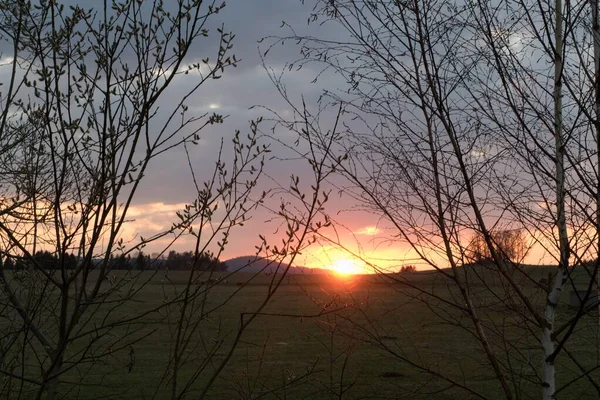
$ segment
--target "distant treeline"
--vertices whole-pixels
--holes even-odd
[[[49,270],[61,268],[61,261],[56,255],[48,251],[37,251],[34,256],[35,264],[43,269],[47,269]],[[5,256],[2,261],[3,261],[2,265],[5,270],[22,270],[26,269],[30,261],[26,260],[21,257]],[[72,254],[65,254],[63,261],[65,269],[75,269],[78,264],[78,258]]]
[[[172,270],[190,270],[193,266],[198,270],[227,271],[227,265],[208,253],[204,253],[200,254],[197,260],[195,259],[194,252],[189,251],[187,252],[179,253],[175,251],[170,251],[166,259],[162,260],[162,268]]]
[[[170,251],[166,257],[156,258],[152,258],[140,251],[133,259],[130,255],[121,254],[116,256],[111,255],[108,264],[108,270],[162,270],[166,269],[173,270],[189,270],[193,267],[198,270],[226,271],[227,265],[208,253],[201,253],[196,260],[194,256],[194,252],[189,251],[180,253],[175,251]],[[49,270],[60,269],[63,264],[65,269],[75,269],[80,263],[78,257],[72,254],[66,254],[62,262],[57,255],[48,251],[37,251],[34,256],[35,264],[40,268]],[[20,257],[7,256],[2,259],[2,265],[5,270],[22,270],[27,268],[29,261]],[[103,261],[99,259],[94,259],[93,264],[98,265]]]

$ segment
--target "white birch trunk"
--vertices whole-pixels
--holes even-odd
[[[548,296],[544,314],[544,318],[547,325],[543,327],[541,340],[542,344],[544,361],[542,374],[543,382],[543,400],[555,399],[555,393],[556,389],[555,380],[555,364],[553,354],[555,350],[555,345],[552,337],[554,333],[554,323],[556,308],[561,294],[567,278],[567,273],[566,268],[560,267],[556,277],[551,291]]]
[[[548,400],[554,399],[556,389],[555,378],[556,374],[555,367],[555,346],[553,338],[556,307],[566,281],[569,262],[569,243],[566,223],[564,189],[565,184],[564,167],[564,151],[562,119],[562,76],[563,64],[562,55],[563,51],[562,6],[562,0],[555,0],[555,47],[554,62],[555,66],[554,77],[554,126],[556,161],[555,169],[557,224],[559,236],[560,257],[557,275],[551,290],[547,298],[544,314],[545,325],[542,327],[543,369],[542,373],[543,399]]]

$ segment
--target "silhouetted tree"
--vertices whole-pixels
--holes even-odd
[[[346,84],[338,90],[327,88],[317,105],[294,102],[281,74],[270,75],[292,111],[277,116],[286,132],[294,129],[311,150],[330,154],[330,162],[349,184],[340,184],[340,192],[360,202],[362,209],[372,212],[391,234],[381,239],[407,248],[443,280],[453,296],[442,299],[434,288],[421,287],[399,274],[391,277],[420,293],[418,297],[433,311],[433,317],[472,333],[478,348],[471,354],[498,384],[493,392],[481,392],[454,368],[428,367],[379,341],[390,356],[429,373],[480,399],[501,391],[504,398],[539,397],[550,400],[576,383],[587,384],[588,391],[600,397],[600,385],[589,373],[600,368],[598,362],[568,349],[587,339],[584,328],[590,309],[580,308],[575,316],[557,317],[557,308],[567,288],[576,289],[577,276],[588,294],[595,289],[599,264],[587,267],[582,260],[597,259],[600,248],[600,68],[600,4],[597,0],[575,4],[567,1],[457,2],[442,0],[393,1],[315,0],[309,23],[332,25],[346,33],[344,37],[299,36],[293,30],[289,37],[274,39],[274,43],[298,43],[301,56],[288,70],[312,67],[319,71],[314,80],[324,79],[330,71]],[[534,271],[521,263],[526,252],[525,235],[554,266],[549,284],[540,285]],[[488,261],[489,268],[457,268],[469,259]],[[575,375],[564,379],[564,387],[557,387],[557,368]],[[481,232],[465,247],[467,232]],[[333,150],[324,145],[333,137],[337,145]],[[497,318],[496,305],[501,304],[503,318]],[[370,337],[378,336],[375,322]]]
[[[499,257],[508,262],[518,263],[522,261],[529,251],[529,247],[523,230],[518,229],[516,230],[505,230],[488,232],[493,244],[493,245]],[[484,263],[493,262],[493,257],[483,234],[477,233],[470,241],[465,251],[467,261],[471,263]]]
[[[191,251],[181,253],[171,250],[168,255],[164,265],[168,270],[187,270],[194,269],[200,271],[225,271],[227,268],[226,264],[220,261],[210,253],[206,252],[200,253],[197,258]]]
[[[15,269],[15,264],[11,256],[6,256],[3,262],[3,267],[7,270],[11,270]]]
[[[416,272],[416,267],[413,265],[404,265],[406,266],[402,266],[399,272],[400,273],[411,273]]]
[[[148,269],[149,265],[149,259],[141,250],[136,258],[135,265],[136,269],[140,270],[144,270]]]
[[[56,256],[48,251],[44,250],[45,251],[38,251],[34,256],[35,260],[41,268],[53,270],[58,268],[58,260]]]

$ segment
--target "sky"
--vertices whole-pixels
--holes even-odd
[[[308,24],[314,2],[298,0],[231,0],[219,14],[214,16],[208,26],[210,33],[209,39],[198,41],[185,62],[189,64],[215,55],[217,49],[215,39],[216,29],[222,26],[235,35],[231,52],[240,60],[236,68],[227,68],[221,79],[207,81],[187,103],[191,114],[218,113],[226,117],[223,124],[213,125],[202,131],[197,146],[191,147],[190,160],[194,174],[200,182],[209,179],[217,161],[221,143],[224,142],[223,161],[231,162],[231,140],[238,129],[243,139],[250,130],[250,122],[260,117],[266,118],[260,126],[263,132],[270,132],[273,115],[270,110],[284,116],[291,116],[291,111],[272,82],[267,70],[277,74],[285,70],[283,78],[288,94],[298,105],[302,99],[313,106],[323,92],[339,90],[347,83],[330,71],[322,75],[318,65],[308,64],[300,70],[287,67],[301,58],[299,46],[292,40],[273,46],[265,56],[266,49],[279,38],[293,34],[343,39],[345,33],[330,24]],[[336,179],[323,189],[332,191],[326,210],[336,223],[336,228],[323,230],[324,240],[308,249],[296,260],[297,264],[323,268],[338,265],[340,269],[362,271],[364,266],[360,262],[350,265],[342,261],[354,257],[327,243],[327,239],[342,243],[351,251],[382,266],[397,270],[403,265],[418,264],[416,253],[397,240],[389,240],[388,226],[372,213],[362,211],[352,198],[339,194],[337,188],[345,183]],[[264,206],[252,211],[250,221],[232,230],[228,245],[220,256],[221,260],[253,254],[263,235],[272,244],[280,242],[284,230],[272,210],[277,210],[281,201],[290,196],[280,189],[288,187],[292,175],[300,177],[300,188],[307,195],[311,194],[311,170],[306,161],[294,159],[295,154],[277,141],[296,149],[294,134],[279,127],[273,134],[276,140],[263,138],[263,143],[270,145],[275,156],[267,160],[264,173],[255,192],[271,191]],[[139,189],[128,214],[129,220],[122,232],[124,239],[151,236],[170,227],[176,219],[176,213],[196,198],[191,172],[183,149],[174,149],[153,160]],[[159,101],[159,110],[163,110],[179,100],[195,80],[187,75],[178,75]],[[193,250],[194,239],[189,236],[181,238],[169,248],[178,251]],[[171,240],[167,237],[149,244],[143,251],[149,253],[162,252]],[[97,7],[98,1],[73,1],[85,8]],[[159,123],[165,116],[159,112],[156,118]]]
[[[286,68],[300,58],[299,48],[294,41],[286,41],[284,45],[275,45],[263,59],[260,55],[275,41],[274,37],[289,36],[293,31],[299,35],[343,39],[345,34],[333,24],[308,24],[313,2],[297,0],[254,1],[236,0],[227,2],[227,6],[214,20],[214,27],[221,24],[235,34],[233,52],[241,61],[236,69],[227,69],[222,79],[210,82],[201,89],[192,106],[197,112],[213,111],[228,115],[223,125],[209,129],[202,136],[199,147],[194,149],[193,160],[195,171],[211,171],[221,139],[229,140],[235,130],[249,132],[249,121],[262,116],[268,119],[261,126],[268,132],[272,115],[267,110],[273,110],[282,115],[290,115],[290,111],[271,81],[266,69],[278,73],[285,69],[284,82],[289,95],[299,104],[302,95],[307,104],[314,104],[323,91],[335,91],[346,86],[339,76],[329,72],[312,81],[321,72],[317,65],[306,65],[299,71]],[[406,245],[397,240],[389,240],[388,227],[373,214],[361,210],[350,197],[333,195],[326,210],[337,222],[336,229],[322,231],[325,236],[342,243],[351,250],[381,266],[397,269],[406,264],[419,264],[417,255]],[[164,228],[173,220],[173,213],[195,196],[191,186],[189,169],[181,153],[174,151],[164,156],[154,164],[145,183],[140,189],[134,209],[135,219],[127,229],[146,237],[154,231]],[[272,212],[258,208],[244,227],[235,228],[221,258],[226,259],[253,253],[260,233],[272,243],[280,240],[282,232]],[[285,160],[269,160],[265,168],[266,176],[259,184],[259,190],[272,190],[288,183],[292,174],[300,176],[306,192],[310,194],[310,169],[305,162],[288,160],[295,155],[271,141],[275,155]],[[325,241],[306,250],[296,263],[317,267],[326,267],[352,257]],[[291,145],[297,137],[279,128],[275,134],[278,140]],[[174,98],[187,86],[184,77],[174,83],[168,95]],[[202,45],[191,59],[199,59],[212,52],[210,46]],[[275,195],[268,198],[267,205],[274,210],[278,207],[281,195],[275,190]],[[174,245],[176,250],[188,250],[192,242],[185,238]],[[159,250],[165,243],[160,241],[150,246],[148,250]],[[529,262],[538,262],[540,255],[533,251]]]
[[[274,47],[262,61],[261,53],[275,40],[271,37],[291,35],[290,27],[300,34],[333,36],[340,35],[333,27],[308,25],[307,21],[311,11],[311,5],[298,0],[235,0],[227,2],[227,6],[213,19],[212,30],[221,24],[235,34],[232,51],[240,61],[237,68],[228,68],[221,79],[208,82],[189,103],[191,110],[201,113],[214,111],[227,116],[223,124],[203,131],[199,145],[192,149],[192,159],[195,172],[201,181],[213,169],[222,137],[227,146],[235,131],[249,132],[250,121],[262,116],[266,119],[272,117],[267,108],[283,114],[290,114],[264,68],[278,72],[300,57],[298,47],[292,42]],[[175,213],[194,198],[195,193],[191,185],[189,168],[181,151],[172,151],[162,156],[154,162],[137,194],[135,203],[129,214],[131,221],[125,228],[124,236],[139,235],[145,237],[168,227],[175,219]],[[344,225],[339,227],[336,234],[353,250],[369,254],[377,253],[379,257],[398,259],[393,264],[409,263],[410,252],[400,251],[398,247],[372,240],[378,232],[377,221],[370,215],[353,211],[346,198],[334,195],[327,208]],[[251,219],[245,225],[232,230],[228,245],[221,256],[224,260],[239,256],[253,254],[260,241],[258,234],[265,235],[270,242],[279,242],[282,231],[272,212],[260,207],[252,213]],[[310,169],[305,162],[287,160],[292,155],[276,143],[270,143],[278,156],[286,160],[270,160],[266,163],[264,176],[257,191],[277,189],[278,185],[287,186],[292,174],[301,175],[301,184],[310,192]],[[333,89],[344,84],[332,76],[325,76],[316,83],[311,83],[319,70],[306,67],[299,71],[288,71],[285,75],[285,82],[289,92],[297,100],[301,95],[309,102],[316,100],[324,89]],[[297,260],[298,264],[324,268],[349,256],[332,246],[323,244],[313,246]],[[179,98],[186,88],[186,79],[183,75],[175,81],[163,101]],[[214,55],[214,41],[201,44],[190,59],[195,60]],[[171,248],[180,251],[190,250],[193,245],[193,237],[179,239]],[[148,246],[144,251],[150,253],[162,250],[167,242],[166,238]],[[290,144],[295,140],[295,136],[278,129],[278,139]],[[271,209],[279,206],[281,193],[268,198],[267,204]],[[271,123],[267,120],[261,125],[264,131],[269,131]],[[284,20],[289,26],[282,27]],[[337,214],[343,210],[345,215]]]
[[[273,124],[271,111],[288,117],[291,113],[270,78],[267,70],[277,74],[285,70],[284,80],[289,94],[296,102],[303,98],[310,106],[315,103],[324,90],[334,90],[345,85],[336,74],[324,74],[317,82],[313,82],[320,69],[308,65],[300,70],[288,69],[289,64],[300,58],[299,47],[292,41],[275,46],[264,56],[265,51],[277,38],[293,34],[343,38],[343,33],[328,25],[308,24],[312,6],[310,1],[292,0],[231,0],[218,15],[212,16],[208,24],[209,38],[196,41],[184,63],[191,64],[207,57],[214,58],[218,49],[217,27],[232,32],[235,36],[230,54],[234,54],[239,61],[236,68],[227,68],[221,79],[208,81],[186,102],[191,116],[214,112],[225,116],[224,123],[210,126],[202,131],[197,146],[190,147],[190,160],[196,179],[201,182],[210,178],[223,142],[223,161],[231,165],[231,142],[237,129],[243,139],[250,132],[250,122],[262,116],[265,120],[260,126],[262,132],[269,133]],[[152,161],[128,211],[128,220],[121,233],[126,243],[134,244],[141,237],[148,238],[168,228],[177,221],[176,214],[196,198],[191,171],[183,149],[179,148],[164,153]],[[234,227],[228,245],[220,256],[222,260],[255,253],[261,235],[271,243],[279,243],[284,230],[273,212],[288,197],[282,188],[288,188],[292,175],[299,176],[301,189],[309,195],[311,191],[311,168],[305,160],[292,160],[296,155],[284,146],[294,144],[296,135],[280,128],[273,133],[275,140],[261,139],[270,146],[275,157],[268,159],[255,193],[269,192],[265,206],[252,211],[250,220],[242,227]],[[354,204],[342,196],[331,196],[327,210],[339,223],[336,230],[322,230],[323,234],[340,240],[354,251],[381,256],[386,254],[395,259],[408,257],[398,253],[398,247],[386,245],[372,240],[380,230],[373,216],[353,210]],[[310,248],[297,259],[297,264],[325,268],[349,256],[333,246],[324,243]],[[197,78],[179,74],[159,100],[155,123],[157,127],[167,116],[166,110],[184,96],[190,86],[197,82]],[[186,251],[194,249],[194,237],[187,236],[170,245],[171,237],[166,237],[149,244],[143,249],[145,253],[162,252],[168,244],[168,250]],[[7,43],[0,43],[0,80],[6,81],[10,76],[12,47]],[[96,10],[101,14],[101,2],[90,0],[67,0],[60,3]],[[210,250],[216,251],[216,246],[209,246]],[[345,269],[353,268],[346,263]]]

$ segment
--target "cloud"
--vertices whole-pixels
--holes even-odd
[[[135,218],[143,218],[154,215],[174,214],[175,212],[184,208],[186,203],[170,204],[166,204],[163,202],[155,202],[153,203],[141,204],[132,206],[128,209],[127,216]]]
[[[14,59],[12,56],[4,56],[0,57],[0,66],[5,66],[10,65],[13,63]]]
[[[177,221],[176,212],[183,209],[186,203],[168,204],[161,202],[150,203],[133,205],[127,210],[127,218],[128,222],[124,225],[121,235],[124,239],[129,240],[141,236],[146,238],[150,237],[170,228],[173,223]]]
[[[366,226],[359,230],[352,232],[356,235],[361,235],[372,236],[376,235],[381,231],[375,226]]]

